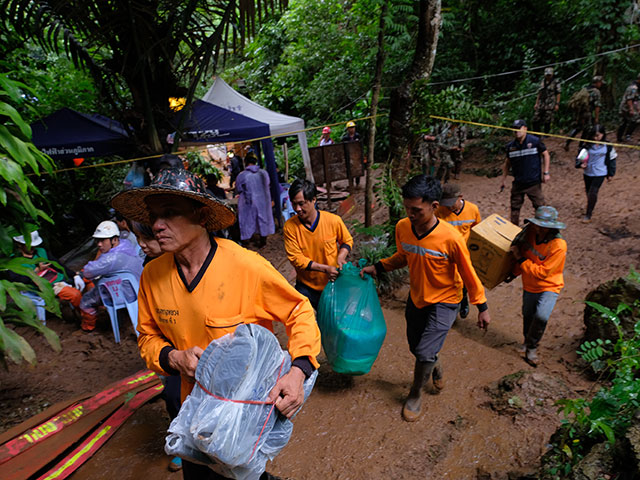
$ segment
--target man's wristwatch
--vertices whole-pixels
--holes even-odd
[[[549,175],[549,172],[547,171],[542,173],[545,175]]]

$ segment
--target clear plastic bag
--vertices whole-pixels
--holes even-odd
[[[213,341],[203,353],[196,370],[196,378],[198,382],[183,404],[178,416],[171,423],[165,446],[166,454],[179,456],[187,460],[208,465],[223,475],[240,480],[251,480],[259,478],[265,468],[267,460],[273,459],[287,443],[293,430],[293,423],[280,414],[272,405],[264,403],[269,393],[279,378],[288,372],[291,367],[291,359],[288,353],[282,350],[275,336],[268,330],[258,325],[239,325],[234,333]],[[304,382],[305,401],[314,385],[317,372]]]

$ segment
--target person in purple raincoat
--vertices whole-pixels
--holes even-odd
[[[267,172],[257,166],[257,160],[254,156],[250,156],[245,159],[247,166],[238,176],[236,180],[236,191],[239,196],[238,205],[238,220],[240,231],[241,240],[245,245],[257,232],[260,236],[260,248],[266,244],[266,237],[275,232],[275,228],[272,210],[272,202],[269,188],[270,182]]]

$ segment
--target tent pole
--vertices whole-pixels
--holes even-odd
[[[285,141],[282,146],[285,165],[285,173],[284,178],[286,183],[289,183],[289,164],[288,153],[288,149],[286,141]]]

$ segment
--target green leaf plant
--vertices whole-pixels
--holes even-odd
[[[59,306],[50,283],[37,275],[25,265],[47,260],[39,258],[28,259],[21,257],[12,258],[13,247],[12,236],[21,234],[28,240],[35,224],[41,221],[52,222],[51,218],[33,202],[42,195],[30,179],[28,173],[39,174],[42,170],[52,174],[54,164],[51,159],[40,152],[31,142],[31,128],[14,107],[22,101],[21,95],[30,89],[24,84],[13,80],[6,74],[0,74],[0,203],[2,207],[0,217],[0,362],[6,368],[8,359],[15,363],[25,361],[36,364],[36,354],[27,341],[15,330],[15,326],[25,326],[34,329],[45,337],[54,350],[60,351],[60,342],[55,332],[41,323],[37,318],[34,304],[20,292],[33,291],[45,301],[46,310],[55,314],[60,315]],[[29,285],[7,280],[6,276],[10,272],[26,276],[34,283]]]

